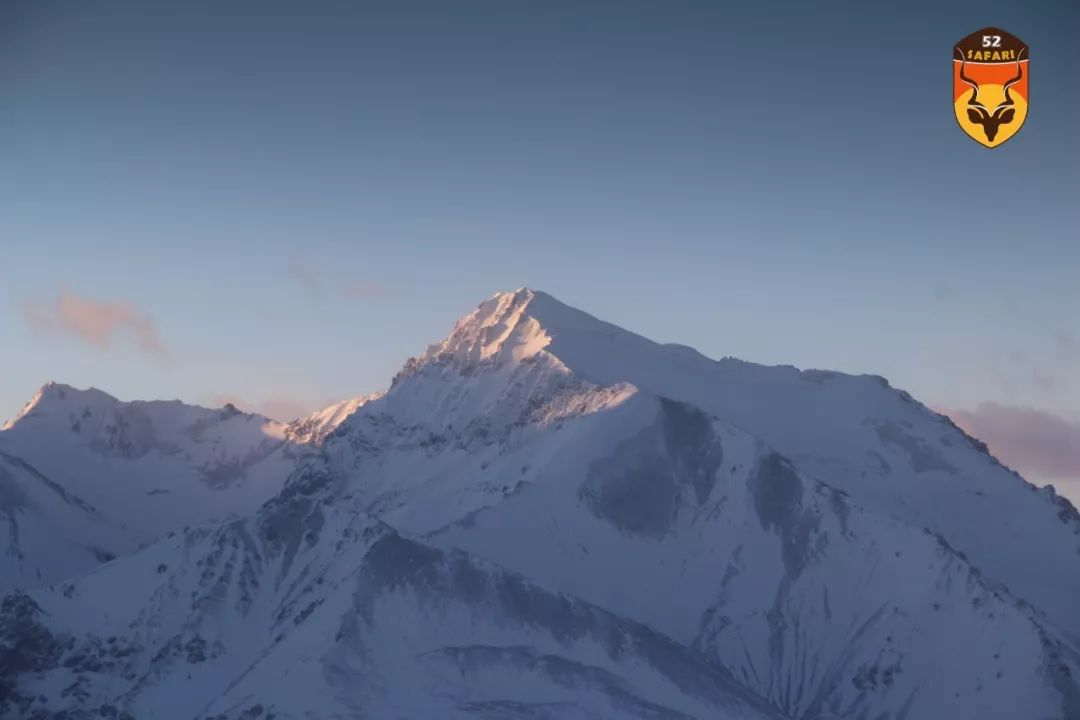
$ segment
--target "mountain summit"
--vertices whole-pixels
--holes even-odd
[[[709,359],[686,347],[656,344],[529,289],[494,295],[402,369],[385,392],[329,408],[287,428],[279,458],[291,468],[283,486],[252,512],[225,523],[178,532],[61,585],[8,595],[0,608],[0,659],[8,713],[125,712],[133,716],[223,718],[360,716],[419,718],[877,718],[895,720],[918,717],[1071,718],[1080,714],[1080,622],[1073,607],[1080,594],[1080,520],[1070,504],[1030,485],[991,457],[985,447],[881,378]],[[44,434],[41,442],[70,442],[67,430]]]

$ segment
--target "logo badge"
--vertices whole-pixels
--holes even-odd
[[[953,49],[953,100],[955,117],[960,126],[972,139],[989,148],[1000,146],[1018,132],[1026,120],[1029,102],[1029,47],[1016,36],[997,28],[989,27],[977,31],[960,40]]]

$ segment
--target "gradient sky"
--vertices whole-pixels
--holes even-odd
[[[881,374],[933,407],[948,410],[999,448],[1017,442],[1033,477],[1080,477],[1080,391],[1080,56],[1080,4],[1073,1],[911,3],[529,2],[514,0],[435,2],[8,2],[0,3],[0,417],[11,417],[46,379],[100,387],[124,399],[170,397],[209,404],[229,397],[280,415],[384,387],[404,360],[445,335],[456,318],[495,291],[528,285],[653,339],[689,344],[711,356]],[[992,152],[965,137],[951,116],[952,43],[985,25],[999,25],[1031,45],[1032,109],[1022,133]],[[1032,417],[1052,428],[1031,438]]]

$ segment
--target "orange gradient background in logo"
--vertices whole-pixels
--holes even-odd
[[[968,61],[965,66],[965,74],[978,84],[991,84],[1002,85],[1016,75],[1017,66],[1015,62],[984,64]],[[953,62],[954,72],[954,102],[964,94],[970,92],[971,87],[960,79],[961,61],[955,58]],[[1018,93],[1028,100],[1028,66],[1029,60],[1020,60],[1020,65],[1023,71],[1023,78],[1010,87],[1010,93]]]

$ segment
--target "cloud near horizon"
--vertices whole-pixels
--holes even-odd
[[[1010,406],[993,403],[983,403],[973,410],[941,410],[966,432],[982,440],[1000,460],[1025,475],[1047,480],[1070,481],[1080,480],[1080,422],[1070,420],[1046,411],[1026,407]]]
[[[258,414],[282,422],[288,422],[308,415],[330,405],[335,401],[326,401],[320,404],[287,397],[272,397],[256,403],[250,402],[236,395],[228,393],[217,393],[200,398],[199,404],[211,407],[221,407],[228,403],[245,412]]]
[[[32,299],[25,302],[22,308],[25,322],[32,331],[66,335],[97,349],[109,349],[117,337],[129,335],[141,351],[162,361],[170,360],[170,353],[161,338],[155,320],[147,313],[141,311],[130,303],[119,301],[102,301],[78,295],[61,286],[54,301]]]

